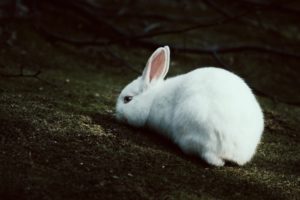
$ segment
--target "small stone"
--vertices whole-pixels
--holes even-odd
[[[100,186],[104,186],[105,184],[104,180],[103,182],[102,180],[100,183]]]
[[[113,175],[112,178],[117,179],[119,179],[119,177],[115,175]]]
[[[66,80],[65,78],[65,83],[69,83],[70,81],[71,80],[67,78]]]
[[[96,97],[99,97],[101,95],[98,93],[94,93],[95,98]]]
[[[129,173],[128,174],[129,177],[133,177],[133,174]]]

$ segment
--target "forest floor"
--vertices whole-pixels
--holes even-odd
[[[300,101],[298,71],[294,69],[300,65],[299,59],[291,60],[278,56],[275,61],[267,55],[259,53],[250,55],[246,53],[236,58],[232,54],[221,57],[226,61],[233,62],[231,70],[243,77],[250,85],[266,92],[271,96],[257,97],[264,111],[265,117],[265,129],[261,143],[253,160],[242,168],[231,164],[218,168],[209,166],[199,159],[185,155],[168,140],[150,131],[132,128],[117,122],[114,116],[114,109],[117,97],[122,88],[138,75],[127,67],[122,67],[120,62],[88,49],[78,49],[68,45],[51,43],[43,37],[28,22],[16,22],[7,26],[15,35],[0,50],[0,72],[7,74],[0,78],[0,199],[171,199],[300,199],[300,107],[291,103],[283,103],[289,100]],[[215,65],[214,60],[208,56],[182,55],[175,52],[172,56],[170,76],[187,72],[196,66]],[[111,50],[116,52],[141,71],[151,51],[143,48],[133,48],[115,47]],[[33,77],[7,77],[8,74],[19,74],[21,65],[24,69],[23,74],[35,74],[40,69],[41,73]]]

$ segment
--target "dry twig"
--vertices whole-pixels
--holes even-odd
[[[20,72],[17,74],[9,74],[1,72],[0,73],[0,77],[7,78],[33,78],[38,80],[48,85],[50,85],[56,87],[58,86],[39,77],[39,76],[42,72],[41,70],[37,70],[35,73],[25,74],[24,71],[24,66],[22,65],[20,65]]]

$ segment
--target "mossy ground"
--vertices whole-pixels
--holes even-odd
[[[26,63],[25,73],[34,73],[39,67],[43,73],[39,77],[57,86],[54,86],[33,78],[0,78],[0,199],[192,199],[300,199],[300,159],[299,120],[300,108],[258,96],[265,113],[266,127],[262,141],[252,162],[242,167],[229,164],[222,168],[215,168],[207,165],[200,159],[184,155],[176,146],[166,139],[149,131],[134,128],[118,123],[114,117],[114,108],[116,97],[124,85],[135,77],[135,73],[113,61],[104,59],[103,55],[90,56],[69,46],[53,45],[42,38],[26,23],[18,23],[9,28],[16,30],[18,38],[12,46],[6,45],[1,50],[1,71],[8,73],[18,73],[20,63]],[[231,69],[245,77],[247,82],[261,88],[272,88],[275,94],[287,99],[293,95],[296,101],[300,96],[294,92],[298,89],[294,82],[283,76],[281,85],[276,83],[280,77],[274,80],[278,72],[295,76],[285,64],[282,68],[271,68],[275,64],[252,59],[260,56],[242,56],[237,59],[248,59],[245,68]],[[178,55],[177,60],[174,55],[171,71],[173,75],[188,71],[197,63],[214,64],[209,57],[182,56]],[[114,48],[122,55],[129,52],[125,58],[133,64],[144,63],[151,52],[145,50]],[[288,88],[284,94],[277,91],[276,87],[280,91]],[[230,59],[231,55],[227,55],[224,59]],[[184,63],[190,67],[180,67]],[[259,67],[262,63],[265,64],[263,69]],[[296,63],[300,61],[289,61]],[[25,53],[21,49],[26,49]]]

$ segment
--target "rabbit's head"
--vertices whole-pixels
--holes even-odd
[[[138,127],[144,126],[147,120],[150,109],[154,98],[161,85],[163,84],[164,80],[169,68],[170,52],[168,46],[158,48],[152,55],[151,55],[141,76],[136,79],[127,85],[122,91],[117,100],[116,109],[116,115],[118,120],[129,124]]]

